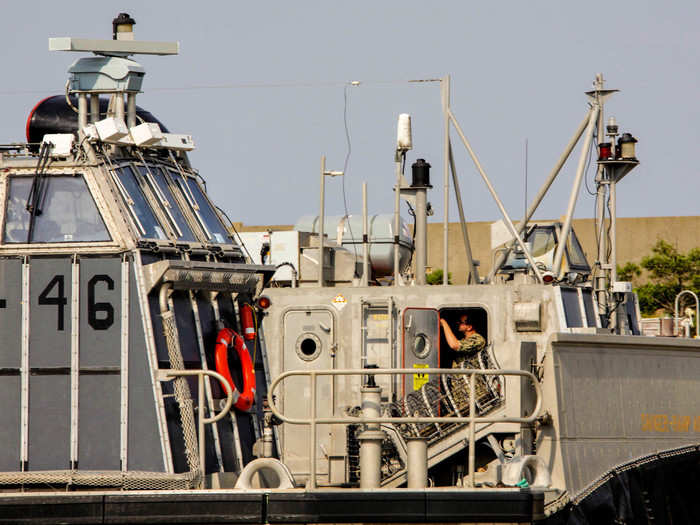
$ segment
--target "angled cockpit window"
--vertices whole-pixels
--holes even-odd
[[[528,241],[532,243],[532,257],[541,257],[548,254],[551,258],[556,245],[553,228],[539,228],[541,229],[536,229],[528,239]]]
[[[554,254],[556,246],[555,231],[553,226],[537,226],[527,236],[526,241],[530,246],[531,254],[536,263],[542,263],[547,269],[551,269],[553,262]],[[503,267],[512,269],[527,268],[528,262],[524,254],[516,244]]]
[[[575,233],[571,231],[567,241],[566,251],[569,258],[569,264],[572,269],[589,269],[590,267]]]
[[[159,223],[142,190],[134,172],[129,166],[123,166],[115,170],[118,182],[120,184],[132,216],[144,238],[159,239],[166,239],[167,237],[163,229]]]
[[[173,229],[177,236],[178,240],[192,242],[196,240],[194,235],[184,216],[182,211],[178,205],[164,174],[160,169],[154,166],[139,166],[139,170],[141,174],[148,182],[151,186],[153,192],[161,203],[164,211],[173,225]]]
[[[49,243],[72,242],[96,242],[112,240],[86,184],[82,176],[48,176],[43,179],[42,184],[35,186],[35,191],[40,192],[36,199],[36,212],[32,215],[27,209],[27,202],[35,179],[31,177],[10,177],[9,188],[5,220],[4,243]]]
[[[200,186],[194,179],[188,178],[187,180],[188,188],[198,207],[198,211],[211,237],[211,240],[216,243],[226,243],[231,242],[228,232],[219,219],[217,214],[209,201],[204,194]]]
[[[526,238],[526,242],[530,245],[531,254],[535,262],[544,269],[552,270],[558,241],[556,225],[537,225],[531,229]],[[569,270],[584,271],[590,271],[590,267],[574,231],[571,230],[566,242],[566,262]],[[528,262],[521,250],[517,246],[511,251],[503,268],[511,269],[528,268]]]
[[[532,256],[535,261],[543,263],[547,269],[552,269],[556,244],[554,228],[537,228],[532,233],[528,239],[532,246]]]

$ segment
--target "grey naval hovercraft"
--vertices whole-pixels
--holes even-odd
[[[431,165],[420,159],[413,164],[411,185],[401,171],[412,145],[409,116],[401,115],[396,152],[396,208],[392,216],[326,218],[324,214],[303,220],[294,231],[233,235],[232,225],[207,194],[202,177],[188,160],[193,137],[173,132],[135,102],[146,73],[133,55],[174,55],[179,44],[134,40],[130,15],[115,18],[113,40],[50,38],[50,50],[89,53],[71,64],[66,93],[40,101],[28,117],[26,142],[1,146],[0,156],[0,514],[2,523],[397,523],[681,523],[700,522],[700,504],[694,495],[700,474],[700,340],[641,336],[638,302],[628,283],[618,282],[615,270],[615,185],[637,165],[634,138],[603,118],[604,101],[615,92],[604,88],[601,74],[587,94],[588,111],[521,223],[511,221],[449,105],[449,76],[440,80],[443,97],[445,204],[452,175],[469,272],[466,285],[449,285],[446,218],[443,285],[426,285],[426,231]],[[488,276],[479,276],[464,222],[450,136],[453,127],[502,213],[505,236]],[[570,224],[590,149],[597,153],[598,229],[601,248],[591,267]],[[530,218],[579,140],[584,141],[566,214],[562,223],[533,223]],[[400,198],[415,208],[413,235],[399,217]],[[474,331],[476,344],[465,350],[457,336]],[[338,175],[322,167],[320,177]]]

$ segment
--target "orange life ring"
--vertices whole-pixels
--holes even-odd
[[[228,328],[223,328],[217,335],[215,351],[215,357],[216,371],[226,379],[231,387],[234,398],[234,406],[242,411],[249,411],[253,404],[255,396],[255,373],[253,364],[250,355],[242,337],[234,331]],[[240,359],[243,379],[243,392],[238,392],[232,379],[229,368],[228,359],[228,349],[232,344]],[[222,386],[226,392],[225,386]]]

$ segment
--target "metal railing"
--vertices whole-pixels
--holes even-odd
[[[317,424],[371,424],[392,423],[396,424],[439,423],[447,424],[454,423],[466,423],[470,424],[469,435],[469,477],[472,488],[474,484],[475,460],[475,424],[482,423],[511,422],[516,423],[533,423],[537,418],[542,406],[542,394],[541,387],[536,377],[530,372],[519,370],[490,369],[486,370],[468,369],[451,369],[429,368],[422,369],[404,368],[391,368],[387,369],[372,369],[298,370],[285,372],[272,381],[268,391],[268,402],[270,409],[275,416],[285,423],[310,426],[309,463],[309,480],[306,488],[316,488],[316,462]],[[409,375],[418,373],[425,374],[469,375],[469,416],[432,417],[414,416],[393,417],[389,416],[375,418],[343,416],[321,417],[317,416],[317,376],[391,375]],[[475,395],[477,375],[520,376],[530,379],[536,392],[536,402],[531,414],[525,417],[491,416],[475,416],[476,402]],[[275,391],[278,385],[287,378],[294,376],[310,376],[310,415],[306,419],[288,417],[281,413],[275,402]]]
[[[199,466],[201,474],[201,479],[200,484],[203,485],[205,473],[205,446],[206,434],[204,430],[205,424],[211,424],[217,422],[228,414],[234,401],[233,390],[228,381],[220,374],[214,371],[201,369],[191,370],[159,370],[158,377],[160,381],[169,381],[176,377],[191,376],[197,376],[198,380],[198,408],[197,412],[198,418],[198,440]],[[227,397],[226,401],[219,414],[212,417],[204,417],[206,406],[205,399],[204,376],[206,375],[215,378],[225,387]]]
[[[678,337],[680,330],[679,323],[681,318],[680,317],[679,307],[680,303],[680,298],[684,295],[690,295],[694,298],[696,307],[696,338],[700,338],[700,300],[697,294],[690,290],[682,290],[676,297],[674,303],[674,332]],[[690,331],[690,327],[688,327],[686,332],[689,337]]]

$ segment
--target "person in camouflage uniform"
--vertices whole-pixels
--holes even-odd
[[[447,343],[457,354],[452,364],[452,368],[481,369],[479,354],[486,346],[486,339],[475,331],[466,314],[461,314],[457,327],[457,332],[462,336],[461,340],[457,338],[447,322],[443,319],[440,320]],[[468,376],[448,376],[447,381],[452,393],[452,399],[463,415],[468,414],[469,408],[469,384]],[[477,413],[481,413],[492,397],[485,376],[477,375],[475,379],[475,398]]]
[[[458,352],[458,357],[456,357],[451,368],[461,368],[463,363],[475,355],[486,346],[486,342],[483,336],[476,332],[470,322],[466,314],[462,314],[459,319],[458,327],[458,331],[463,337],[458,339],[445,319],[440,319],[444,334],[448,344],[452,350]]]

